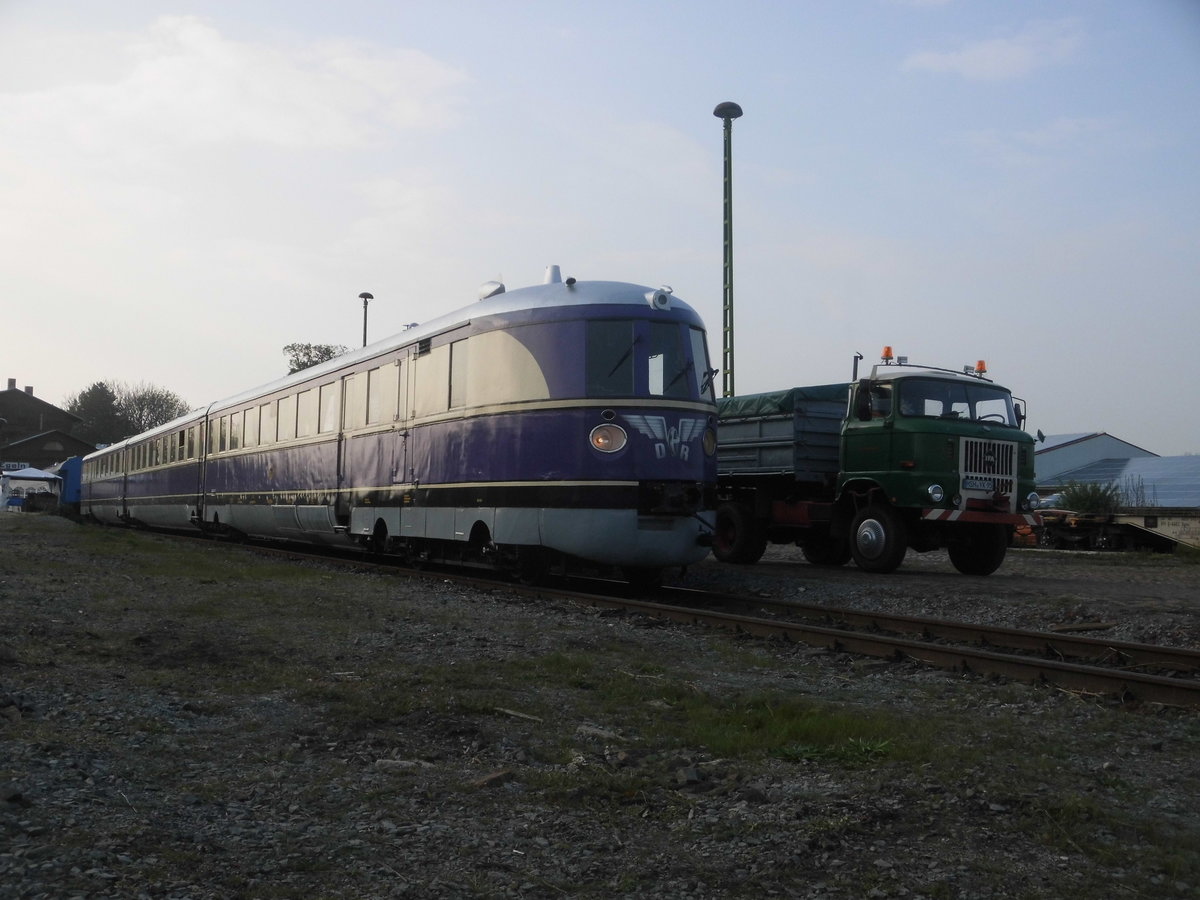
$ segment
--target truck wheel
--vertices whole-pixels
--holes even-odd
[[[851,549],[847,541],[827,535],[803,541],[801,545],[803,555],[810,564],[825,567],[840,567],[845,565],[852,557]]]
[[[968,575],[986,576],[995,571],[1002,563],[1006,555],[1008,542],[1007,529],[1002,525],[986,524],[964,526],[965,531],[960,539],[947,546],[948,554],[952,563],[960,573]]]
[[[884,504],[872,504],[860,512],[853,521],[851,547],[852,556],[858,567],[866,571],[876,573],[888,573],[894,571],[903,561],[908,546],[903,525],[894,509]]]
[[[765,535],[758,526],[752,512],[747,506],[737,503],[729,503],[720,505],[716,512],[716,521],[713,539],[713,554],[719,561],[735,564],[754,564],[760,559],[765,551],[767,541]]]

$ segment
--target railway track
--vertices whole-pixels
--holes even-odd
[[[646,604],[643,614],[713,625],[743,632],[874,657],[917,662],[951,670],[1006,677],[1021,681],[1053,684],[1066,689],[1176,706],[1200,706],[1200,650],[1116,641],[1055,633],[1028,631],[976,624],[755,599],[753,606],[781,609],[786,615],[773,619],[712,609],[711,603],[722,596],[694,592],[705,608],[667,604]]]
[[[682,588],[661,588],[653,600],[630,595],[629,585],[591,580],[587,591],[558,586],[530,586],[452,571],[404,569],[405,573],[492,591],[502,590],[516,595],[568,601],[595,607],[618,609],[662,620],[716,627],[764,638],[784,640],[851,654],[918,663],[948,670],[1052,685],[1082,693],[1113,696],[1122,700],[1186,707],[1200,707],[1200,650],[1116,641],[1051,632],[1039,632],[968,623],[721,594]],[[395,565],[355,556],[332,556],[256,545],[254,551],[359,567],[396,569]],[[772,618],[731,610],[748,608],[777,612]]]

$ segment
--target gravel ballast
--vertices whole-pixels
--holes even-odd
[[[0,898],[714,897],[945,898],[1200,897],[1200,714],[1153,706],[825,651],[455,585],[451,580],[279,561],[240,547],[83,525],[50,515],[0,514]],[[695,566],[679,584],[738,593],[1040,629],[1073,627],[1118,639],[1200,647],[1200,565],[1169,557],[1017,552],[990,578],[960,577],[941,554],[910,555],[902,571],[886,577],[806,566],[794,548],[773,548],[757,567]]]

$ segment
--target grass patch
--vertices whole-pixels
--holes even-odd
[[[321,706],[328,724],[354,731],[375,730],[422,710],[441,715],[471,718],[504,716],[497,710],[510,709],[538,719],[548,742],[561,748],[556,756],[566,761],[579,724],[590,723],[617,728],[632,744],[661,750],[702,751],[721,758],[749,760],[772,757],[793,761],[818,761],[856,767],[889,759],[928,759],[938,755],[927,723],[909,721],[882,711],[829,705],[782,694],[725,694],[704,690],[654,661],[633,662],[615,654],[558,651],[540,656],[433,666],[398,666],[393,662],[376,663],[350,680],[313,679],[295,688],[296,699]],[[614,786],[613,793],[622,794],[627,788]]]
[[[902,722],[883,713],[847,707],[833,707],[781,695],[755,695],[724,699],[688,692],[676,696],[673,701],[674,711],[666,723],[667,729],[679,743],[703,746],[716,755],[740,758],[759,758],[769,756],[793,760],[821,758],[840,761],[861,760],[866,756],[878,759],[892,752],[909,738]]]
[[[1177,544],[1173,555],[1176,560],[1185,565],[1200,565],[1200,549],[1183,544]]]

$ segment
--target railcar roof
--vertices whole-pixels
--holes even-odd
[[[290,384],[302,382],[387,353],[432,337],[479,318],[534,310],[601,305],[626,305],[643,309],[651,308],[648,296],[658,291],[670,291],[631,283],[610,281],[577,281],[571,284],[560,282],[530,286],[500,293],[385,338],[361,348],[355,349],[330,360],[240,393],[214,402],[212,408],[223,407],[282,389]],[[670,310],[694,313],[694,309],[670,294]]]
[[[670,288],[653,288],[632,282],[594,281],[553,282],[529,286],[499,293],[363,347],[351,350],[333,359],[201,406],[176,419],[96,452],[103,453],[133,441],[173,431],[202,417],[208,410],[222,408],[250,400],[375,357],[439,334],[477,318],[535,310],[600,305],[627,305],[644,309],[652,309],[651,298],[656,292],[669,295],[669,310],[694,314],[693,308],[670,293]]]

